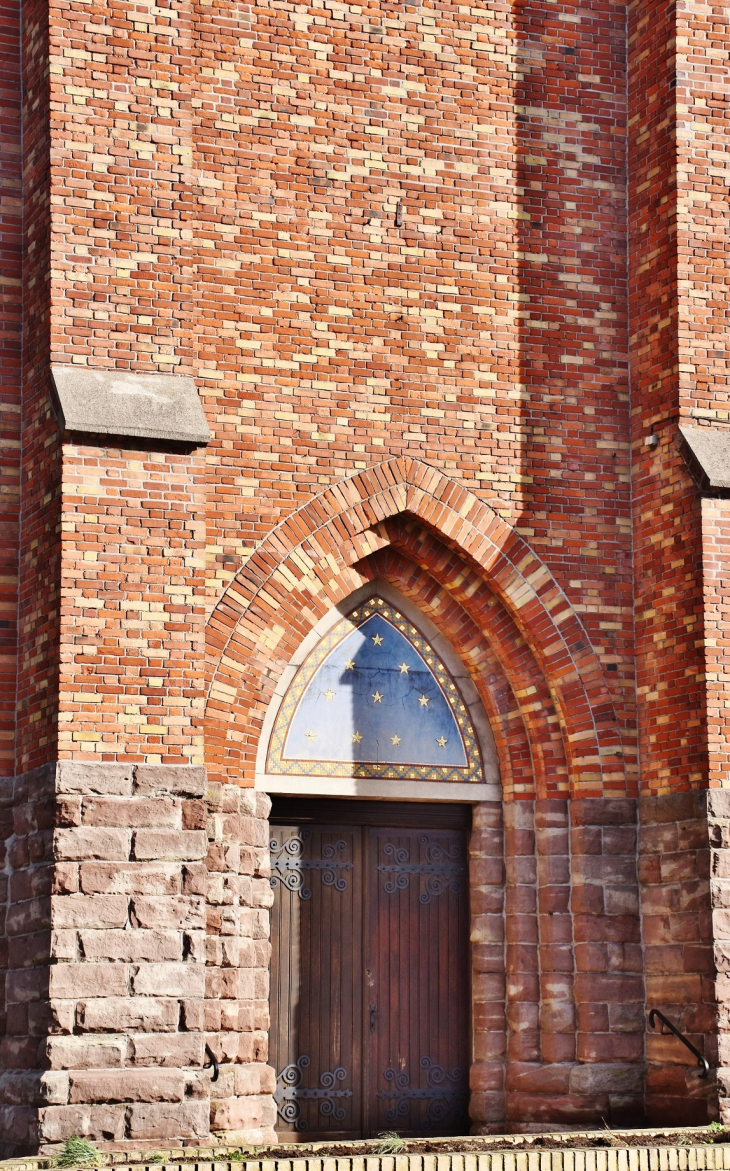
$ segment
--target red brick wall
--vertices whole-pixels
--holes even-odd
[[[20,81],[19,4],[10,1],[0,7],[0,162],[3,178],[0,199],[0,278],[2,295],[0,302],[0,775],[12,774],[14,765],[15,659],[17,632],[17,569],[19,526],[20,400],[21,382],[21,324],[22,310]]]
[[[706,761],[702,646],[701,531],[698,494],[674,445],[679,409],[679,381],[684,357],[679,334],[676,139],[675,38],[674,7],[660,3],[633,7],[629,19],[629,282],[631,325],[633,496],[636,648],[642,787],[646,793],[662,793],[706,783]],[[653,433],[660,440],[655,448],[644,443]]]
[[[50,146],[48,67],[48,14],[43,2],[23,6],[23,81],[24,99],[23,126],[23,238],[24,244],[23,311],[22,515],[19,567],[19,655],[16,727],[16,769],[17,773],[56,758],[60,536],[61,453],[57,427],[49,398],[49,336],[51,320],[49,253],[51,210],[49,150]]]
[[[388,8],[191,8],[176,3],[145,15],[120,2],[90,20],[86,4],[50,8],[50,76],[46,76],[45,10],[29,8],[26,29],[27,408],[18,761],[22,769],[56,754],[58,467],[45,378],[49,343],[55,361],[194,372],[216,437],[207,454],[206,582],[211,603],[273,524],[322,487],[387,455],[413,451],[490,500],[539,552],[578,613],[602,664],[620,725],[630,735],[634,720],[627,446],[624,131],[629,124],[630,294],[634,408],[638,685],[642,714],[643,784],[653,792],[702,782],[706,769],[699,650],[696,496],[665,429],[656,453],[641,443],[652,424],[670,423],[678,390],[692,381],[677,339],[677,312],[713,357],[704,381],[720,394],[719,302],[677,291],[686,272],[717,293],[724,236],[713,209],[721,188],[712,174],[680,214],[681,249],[675,233],[673,19],[664,4],[631,9],[628,116],[622,8],[606,3],[554,12],[548,4],[497,10],[487,24],[443,2],[421,18]],[[684,100],[691,95],[692,143],[694,176],[713,147],[724,67],[713,45],[720,34],[698,13]],[[86,580],[75,565],[78,541],[68,540],[68,590],[114,571],[119,544],[108,540],[97,511],[69,507],[69,523],[99,567]],[[86,671],[73,629],[64,653],[66,752],[86,753],[78,677]],[[118,676],[103,694],[116,752],[144,755],[147,750],[121,727],[129,688]],[[79,497],[75,449],[68,455],[68,497]],[[48,156],[47,83],[55,106]],[[44,308],[50,246],[52,314]],[[184,623],[196,623],[188,594]],[[161,747],[180,753],[180,736]]]
[[[702,594],[702,525],[699,495],[674,445],[677,422],[727,424],[728,343],[726,334],[728,229],[726,191],[720,159],[728,87],[727,14],[704,6],[648,4],[634,8],[630,14],[629,208],[634,507],[636,642],[642,784],[646,792],[660,793],[723,781],[722,771],[708,760],[703,640],[707,635],[713,659],[717,654],[714,629],[704,626]],[[644,444],[653,432],[660,441],[655,449]]]
[[[713,958],[706,812],[702,793],[681,793],[727,782],[725,689],[726,529],[724,501],[702,500],[675,445],[678,422],[723,425],[727,418],[727,341],[721,326],[726,310],[727,207],[719,161],[720,115],[728,95],[727,15],[702,7],[645,3],[629,11],[629,285],[633,471],[633,511],[637,683],[642,800],[639,873],[641,885],[647,1007],[659,1007],[703,1045],[710,1060],[715,1061],[715,963],[724,964],[722,947]],[[647,1040],[646,1110],[657,1120],[705,1120],[709,1106],[676,1046],[654,1036]],[[720,1019],[724,1019],[724,984],[719,981]]]
[[[712,9],[642,1],[627,10],[607,0],[498,4],[487,11],[440,0],[416,11],[390,1],[241,4],[31,3],[24,12],[24,389],[16,771],[53,761],[207,765],[214,781],[252,785],[262,719],[282,670],[320,616],[378,573],[421,603],[470,664],[495,730],[506,797],[539,802],[643,794],[650,802],[723,780],[726,769],[724,504],[705,505],[705,578],[700,497],[673,443],[678,418],[726,425],[726,210],[721,162],[727,82],[726,25]],[[580,882],[561,877],[526,929],[510,921],[506,946],[526,944],[512,970],[510,1058],[526,1067],[500,1082],[484,1042],[484,1126],[507,1092],[516,1116],[530,1095],[535,1118],[559,1092],[566,1117],[635,1109],[641,984],[630,846],[601,821],[572,821],[561,803],[559,827],[538,821],[525,871],[563,867],[571,827]],[[684,884],[702,849],[671,806],[644,805],[643,958],[655,1004],[681,1008],[700,1041],[713,1020],[707,889]],[[205,451],[58,436],[47,380],[50,363],[194,374],[214,438]],[[670,1114],[686,1089],[652,1050],[652,1109]],[[674,840],[679,881],[661,867],[662,834]],[[11,351],[3,373],[16,390],[13,303],[7,302]],[[524,1038],[512,994],[521,980],[526,990]],[[627,902],[603,888],[619,871]]]
[[[0,645],[0,778],[14,773],[14,751],[16,684],[17,598],[21,397],[21,320],[22,316],[20,79],[19,8],[18,3],[9,3],[0,8],[0,168],[4,177],[0,201]],[[0,794],[0,926],[4,923],[7,899],[6,852],[4,843],[13,830],[9,794],[3,787]],[[7,964],[7,942],[0,928],[0,1034],[4,1033],[6,1025],[4,987]]]
[[[727,428],[730,381],[730,341],[727,328],[730,293],[728,262],[730,247],[726,165],[728,101],[730,97],[730,13],[705,4],[681,5],[677,9],[678,64],[677,87],[677,273],[678,281],[679,403],[682,416],[688,423]],[[730,667],[726,634],[728,547],[727,502],[703,500],[701,521],[695,521],[695,539],[701,534],[703,543],[704,617],[708,762],[708,775],[710,787],[727,787],[730,731],[722,697]]]
[[[703,591],[704,626],[706,636],[705,655],[706,677],[706,706],[709,776],[711,787],[726,788],[726,781],[730,773],[730,725],[728,719],[727,691],[730,662],[728,640],[730,633],[730,598],[728,594],[728,581],[730,538],[730,502],[719,499],[705,499],[702,503]]]
[[[145,14],[119,1],[91,20],[85,3],[51,7],[51,86],[54,100],[52,350],[56,362],[195,372],[215,437],[207,452],[207,584],[213,603],[240,563],[280,518],[328,484],[393,454],[414,453],[495,503],[553,569],[596,647],[622,728],[632,727],[629,573],[623,173],[624,66],[621,11],[608,3],[553,14],[549,6],[496,10],[489,22],[442,1],[419,17],[385,3],[361,9],[210,5],[196,10],[179,3]],[[95,508],[71,509],[69,525],[83,525],[84,556],[97,549],[97,575],[114,574],[115,555]],[[125,684],[104,693],[110,728],[122,724]],[[64,675],[73,696],[83,657],[64,649]],[[65,540],[70,592],[80,589],[74,541]],[[75,452],[68,461],[68,497],[76,493]],[[117,730],[118,753],[143,751]],[[86,752],[73,738],[63,752]],[[74,718],[64,732],[81,732]]]
[[[58,757],[92,761],[124,759],[167,764],[202,763],[204,636],[205,465],[203,455],[65,445],[64,454],[64,490],[60,684]]]
[[[626,97],[625,6],[602,0],[583,6],[521,0],[513,7],[514,20],[516,157],[513,175],[517,233],[516,272],[519,302],[516,315],[515,378],[521,409],[516,421],[522,470],[526,478],[521,514],[513,513],[519,529],[552,570],[575,607],[602,662],[621,724],[633,737],[635,714],[633,658],[626,271]],[[635,760],[627,758],[628,791],[636,784]]]
[[[727,260],[730,237],[726,183],[727,110],[730,81],[730,15],[726,8],[703,3],[687,3],[682,0],[676,11],[677,55],[676,101],[678,317],[680,406],[685,416],[722,425],[728,423],[728,406],[730,343],[726,330],[730,293]]]

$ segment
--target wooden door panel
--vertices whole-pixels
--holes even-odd
[[[465,834],[457,830],[369,829],[366,934],[367,945],[366,978],[368,1005],[365,1108],[365,1133],[373,1134],[396,1129],[400,1134],[463,1133],[467,1125],[469,1048],[468,939],[466,848]]]
[[[287,825],[280,813],[271,831],[273,905],[272,912],[271,1063],[277,1071],[277,1129],[284,1140],[360,1138],[395,1130],[404,1135],[465,1133],[468,1128],[468,1073],[470,1041],[466,835],[454,813],[440,829],[431,810],[420,829],[411,826],[416,810],[403,805],[361,810],[366,824],[356,824],[355,802],[349,802],[341,824],[334,824],[333,811],[325,810],[322,823],[295,814]],[[388,807],[395,825],[383,824]]]
[[[275,826],[271,832],[272,880],[274,894],[272,917],[271,1063],[277,1072],[277,1129],[291,1140],[297,1137],[358,1137],[361,1132],[362,1104],[361,1065],[362,975],[362,831],[357,827],[319,826]]]

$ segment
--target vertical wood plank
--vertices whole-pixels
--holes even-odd
[[[367,969],[373,973],[373,997],[377,1009],[376,1030],[370,1034],[367,1073],[365,1134],[394,1130],[403,1135],[462,1133],[468,1126],[469,1006],[468,983],[468,886],[466,870],[466,837],[462,830],[371,828],[368,833],[368,934]]]
[[[271,1059],[277,1074],[277,1131],[290,1140],[320,1138],[357,1138],[362,1130],[361,1042],[362,979],[362,830],[355,826],[290,826],[272,826],[272,873],[274,877],[274,903],[272,909]]]

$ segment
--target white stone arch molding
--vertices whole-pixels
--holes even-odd
[[[445,637],[428,617],[389,583],[376,579],[355,591],[333,608],[317,623],[303,640],[279,680],[264,719],[257,754],[255,788],[272,795],[335,797],[369,799],[475,803],[501,801],[502,795],[497,752],[490,724],[476,688],[463,662]],[[482,756],[484,783],[467,783],[412,780],[267,774],[266,766],[270,741],[281,705],[298,670],[323,637],[355,608],[376,595],[398,608],[429,642],[458,686],[469,714]]]

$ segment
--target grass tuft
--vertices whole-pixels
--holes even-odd
[[[376,1153],[380,1155],[395,1155],[399,1154],[404,1150],[406,1145],[404,1141],[395,1130],[378,1135],[380,1140],[376,1148]]]
[[[85,1167],[98,1166],[100,1159],[100,1152],[91,1142],[78,1136],[71,1136],[65,1141],[61,1152],[54,1162],[57,1167],[70,1167],[81,1166]]]

